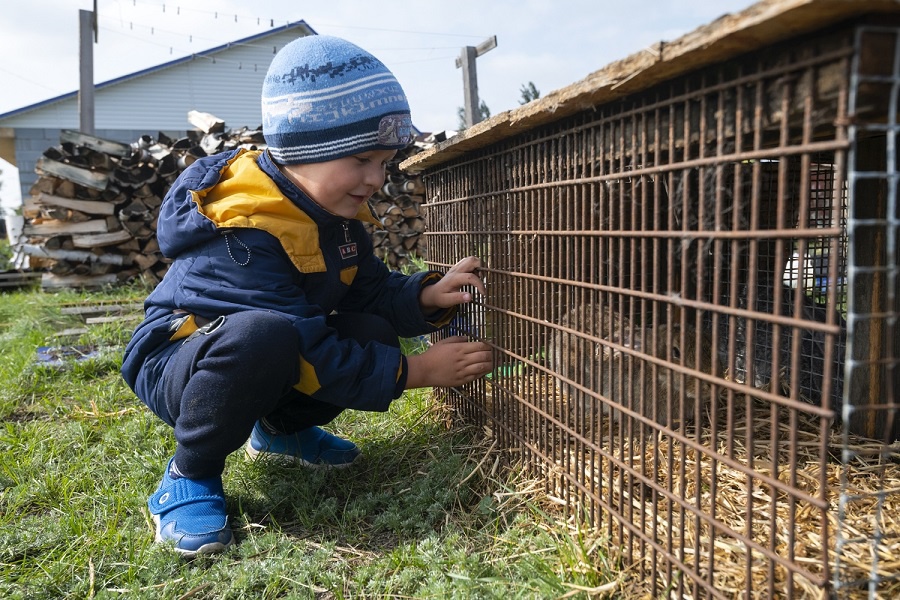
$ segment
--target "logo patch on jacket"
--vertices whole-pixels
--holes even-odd
[[[342,259],[347,259],[352,258],[357,256],[357,243],[349,243],[339,246],[339,249]]]

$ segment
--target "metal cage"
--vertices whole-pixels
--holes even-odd
[[[900,88],[900,27],[882,20],[844,23],[702,68],[470,151],[426,170],[429,264],[444,269],[466,254],[482,256],[489,294],[461,312],[447,332],[487,339],[498,351],[497,369],[482,381],[440,393],[466,418],[492,426],[501,444],[519,449],[526,467],[544,476],[547,491],[609,535],[613,548],[633,569],[651,597],[780,597],[888,595],[900,591],[898,561],[900,488],[896,413],[900,374],[897,117]]]

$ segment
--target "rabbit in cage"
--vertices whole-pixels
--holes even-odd
[[[781,326],[777,349],[775,346],[775,325],[768,320],[736,317],[732,326],[728,318],[718,319],[719,364],[729,365],[729,338],[734,335],[736,352],[729,370],[732,379],[759,389],[769,389],[773,378],[777,380],[782,391],[789,396],[792,383],[796,383],[796,397],[815,405],[823,406],[824,372],[826,361],[831,362],[830,406],[838,420],[841,416],[844,386],[844,355],[847,343],[847,325],[838,311],[816,302],[808,294],[801,294],[799,306],[795,306],[793,288],[763,278],[757,282],[754,292],[755,299],[751,301],[750,288],[745,284],[739,286],[736,302],[737,308],[763,314],[790,317],[799,321],[796,326]],[[827,335],[819,330],[802,326],[803,322],[827,323],[829,312],[840,331],[833,341],[831,355],[826,352]],[[799,352],[795,353],[793,343],[795,332],[799,338]],[[780,371],[773,374],[772,364],[777,355]],[[752,360],[746,354],[748,342],[753,351]],[[776,304],[776,289],[780,285],[780,304]]]
[[[692,420],[698,401],[703,407],[712,400],[710,382],[689,375],[684,377],[664,367],[658,366],[654,377],[652,363],[641,360],[625,352],[554,328],[548,344],[548,359],[557,374],[601,394],[615,405],[629,407],[664,426],[670,424],[669,401],[670,396],[672,421],[679,419],[679,403],[683,398],[685,419]],[[696,329],[689,328],[684,331],[683,341],[681,326],[674,324],[654,328],[634,326],[626,316],[586,304],[569,311],[561,320],[562,325],[636,351],[691,368],[695,367],[698,356],[700,369],[706,373],[712,373],[710,337],[701,331],[701,346],[697,347]],[[619,422],[623,413],[604,402],[601,411]],[[578,398],[579,390],[573,385],[566,385],[569,399]],[[583,400],[585,412],[591,411],[589,398]],[[643,393],[643,409],[640,401]]]

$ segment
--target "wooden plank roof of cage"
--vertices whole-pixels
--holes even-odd
[[[762,0],[735,14],[727,14],[671,42],[664,41],[606,66],[572,85],[556,90],[537,100],[515,109],[498,114],[404,161],[400,167],[411,173],[421,172],[521,132],[646,89],[658,83],[772,44],[829,26],[851,18],[873,13],[900,13],[900,0]]]

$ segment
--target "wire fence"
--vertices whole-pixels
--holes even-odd
[[[613,547],[654,597],[764,598],[821,596],[826,591],[841,597],[887,597],[900,592],[900,470],[896,412],[900,373],[897,121],[900,74],[900,28],[853,24],[756,51],[520,133],[426,170],[429,264],[447,268],[461,255],[481,256],[490,292],[458,316],[450,331],[485,339],[497,349],[498,368],[481,382],[442,392],[461,417],[493,427],[500,444],[518,450],[526,465],[546,481],[546,492],[608,534]]]

